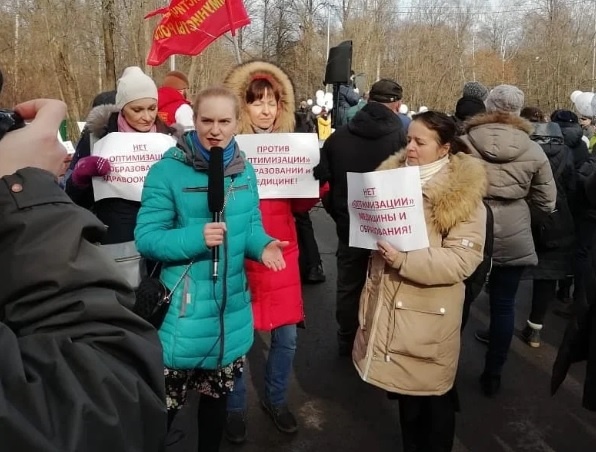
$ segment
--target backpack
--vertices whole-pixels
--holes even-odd
[[[483,259],[474,272],[464,282],[466,287],[465,294],[465,303],[471,303],[480,293],[483,287],[488,280],[492,266],[492,260],[494,240],[494,218],[492,210],[488,204],[483,199],[483,203],[486,209],[487,214],[486,221],[486,229]]]

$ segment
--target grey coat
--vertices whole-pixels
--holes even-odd
[[[548,159],[538,144],[531,141],[529,135],[533,129],[532,125],[520,117],[501,113],[492,113],[474,117],[466,126],[467,134],[462,137],[473,155],[483,160],[487,172],[489,185],[486,200],[493,210],[494,220],[494,240],[493,261],[496,266],[519,266],[536,265],[538,261],[533,242],[529,203],[538,210],[548,214],[554,210],[556,202],[556,187]]]

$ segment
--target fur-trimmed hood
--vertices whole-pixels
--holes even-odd
[[[86,127],[96,140],[103,138],[109,133],[118,131],[117,122],[117,115],[121,110],[113,104],[95,106],[90,112],[86,121]],[[157,116],[156,123],[157,132],[174,136],[177,138],[181,137],[184,132],[183,127],[178,124],[173,124],[172,126],[168,126]]]
[[[224,85],[231,89],[239,98],[241,107],[239,133],[242,134],[254,133],[247,112],[247,105],[245,101],[245,94],[249,84],[252,80],[260,75],[270,79],[280,87],[281,95],[279,113],[274,125],[274,132],[283,133],[295,132],[295,94],[293,83],[287,74],[279,67],[271,63],[256,60],[241,64],[232,69],[225,78]]]
[[[534,128],[530,122],[518,116],[499,112],[494,112],[473,117],[466,123],[465,128],[470,145],[475,148],[485,161],[503,163],[515,160],[522,154],[532,148],[533,144],[529,137]]]
[[[100,105],[92,109],[89,114],[86,121],[86,126],[90,132],[92,134],[98,139],[102,138],[110,132],[112,132],[111,128],[110,119],[114,113],[119,113],[120,109],[113,104],[107,104],[103,105]]]
[[[428,199],[432,214],[431,218],[427,218],[427,222],[432,222],[441,233],[445,234],[458,223],[469,220],[476,211],[486,194],[487,186],[487,176],[483,164],[479,159],[463,153],[459,153],[449,156],[449,163],[422,187],[424,197]],[[394,169],[404,167],[406,159],[406,151],[402,150],[388,158],[378,167],[377,171]]]

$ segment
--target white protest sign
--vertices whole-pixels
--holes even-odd
[[[377,250],[377,241],[384,240],[400,251],[408,251],[426,248],[429,246],[422,197],[422,193],[418,166],[390,170],[364,173],[347,173],[348,189],[348,206],[350,221],[349,246]]]
[[[92,150],[92,155],[103,157],[110,162],[111,171],[106,176],[93,178],[93,188],[96,201],[105,198],[121,198],[136,201],[140,201],[143,186],[147,173],[152,165],[159,160],[168,149],[176,145],[175,139],[170,136],[159,133],[127,133],[115,132],[107,135],[95,143]]]
[[[273,133],[271,134],[249,134],[236,136],[236,140],[240,148],[246,155],[248,161],[254,166],[257,178],[260,199],[301,198],[319,198],[319,183],[314,179],[312,169],[319,163],[320,155],[317,135],[313,133]]]

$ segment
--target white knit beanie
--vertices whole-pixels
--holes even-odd
[[[485,102],[487,112],[501,112],[519,115],[524,104],[524,93],[517,87],[510,85],[500,85],[491,90]]]
[[[147,98],[158,99],[158,91],[156,85],[153,80],[142,71],[140,67],[132,66],[126,68],[123,72],[122,76],[118,81],[116,97],[116,106],[121,109],[130,102],[140,99]]]

